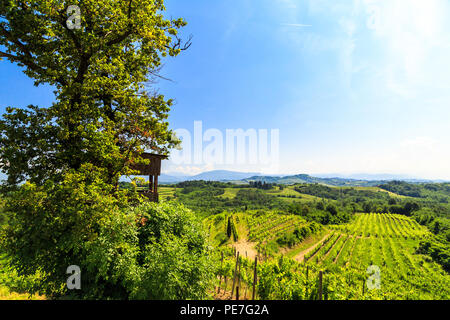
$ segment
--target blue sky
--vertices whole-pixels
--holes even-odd
[[[450,61],[450,1],[398,0],[361,1],[341,0],[232,0],[166,0],[168,15],[186,18],[188,25],[181,34],[194,36],[191,48],[176,58],[166,60],[163,75],[173,80],[159,82],[160,92],[177,100],[169,119],[172,127],[193,130],[194,121],[203,121],[203,128],[230,129],[280,129],[280,157],[278,169],[268,173],[288,174],[295,173],[382,173],[403,174],[416,177],[450,179]],[[0,65],[0,113],[7,105],[22,106],[33,103],[43,106],[51,104],[52,94],[50,87],[35,88],[20,70],[5,60]],[[164,171],[191,174],[213,169],[262,171],[260,167],[249,165],[177,165],[169,162],[164,165]]]

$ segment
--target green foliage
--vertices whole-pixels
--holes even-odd
[[[39,272],[43,273],[41,292],[49,296],[60,296],[68,293],[64,285],[67,278],[66,268],[71,265],[79,265],[83,272],[83,296],[88,298],[115,297],[112,292],[116,292],[121,297],[121,292],[135,272],[129,269],[136,264],[132,262],[138,252],[127,244],[127,239],[136,238],[132,226],[132,217],[127,217],[121,212],[127,200],[122,197],[107,196],[113,186],[104,183],[101,177],[102,172],[92,170],[92,166],[87,165],[82,167],[82,171],[73,171],[67,174],[62,182],[58,184],[47,181],[42,187],[28,182],[7,196],[4,210],[11,216],[8,225],[4,230],[2,239],[3,249],[9,256],[12,266],[16,268],[20,275],[30,276]],[[118,290],[112,290],[114,286]]]
[[[338,207],[334,204],[329,204],[325,206],[323,202],[317,202],[316,204],[312,203],[293,203],[287,206],[287,212],[301,216],[308,220],[317,222],[326,225],[331,224],[335,224],[344,223],[349,221],[353,213],[350,207],[342,205]]]
[[[275,184],[258,181],[250,181],[249,183],[250,187],[257,188],[255,189],[269,190],[273,189],[275,186]]]
[[[219,196],[224,194],[226,188],[230,187],[230,184],[218,182],[194,181],[188,181],[176,185],[182,189],[177,192],[177,199],[191,209],[195,211],[200,215],[204,217],[213,214],[218,214],[222,212],[234,210],[239,211],[245,208],[249,210],[256,209],[267,209],[282,208],[285,204],[273,196],[265,193],[261,190],[249,189],[248,186],[244,187],[235,186],[238,190],[235,197],[231,199]]]
[[[40,274],[33,275],[29,276],[19,276],[16,270],[12,267],[11,267],[9,259],[3,254],[0,254],[0,289],[3,287],[8,288],[9,291],[20,293],[27,293],[29,297],[30,288],[34,288],[38,291],[38,287]]]
[[[146,203],[130,211],[132,216],[140,217],[142,223],[138,229],[139,247],[141,251],[137,260],[143,262],[140,277],[136,281],[139,285],[130,297],[141,299],[203,299],[207,297],[207,291],[211,285],[216,266],[212,258],[212,249],[207,242],[205,233],[202,231],[201,224],[190,210],[179,204],[167,203],[158,204],[154,203]]]
[[[337,210],[336,206],[332,205],[334,204],[329,204],[326,208],[326,209],[331,215],[336,216],[338,214],[338,210]]]
[[[450,273],[450,247],[448,241],[442,242],[435,240],[427,240],[421,241],[417,252],[419,253],[426,254],[430,255],[437,263],[441,264],[446,271]]]
[[[233,239],[235,242],[239,240],[239,236],[237,230],[236,225],[232,219],[231,223],[232,221],[231,227],[232,225],[232,229]]]
[[[195,190],[208,189],[208,190],[222,188],[231,187],[235,186],[231,183],[228,183],[216,181],[195,180],[193,181],[188,181],[180,182],[175,185],[178,188],[188,189],[190,191],[184,192],[183,190],[183,193],[187,193],[191,192]]]
[[[325,300],[363,300],[447,299],[450,295],[449,289],[450,279],[447,273],[428,256],[424,250],[416,254],[417,246],[422,239],[428,239],[431,234],[422,226],[412,219],[403,215],[389,214],[357,214],[351,223],[331,226],[332,232],[316,247],[304,256],[303,264],[276,254],[281,247],[273,239],[273,235],[282,230],[277,238],[285,246],[284,240],[306,237],[309,232],[319,231],[324,227],[314,222],[308,223],[298,216],[281,214],[275,211],[258,210],[240,213],[235,216],[248,225],[249,233],[253,240],[264,242],[264,246],[256,246],[266,259],[258,260],[257,298],[282,300],[295,299],[318,299],[319,285],[319,272],[323,271],[323,280],[322,295]],[[381,275],[381,288],[370,290],[365,286],[364,294],[362,288],[369,276],[366,271],[369,265],[376,265],[380,267]],[[224,247],[220,250],[225,253],[225,258],[218,274],[230,278],[233,274],[235,259],[230,247]],[[253,265],[251,260],[242,259],[242,280],[241,287],[252,287],[251,273]],[[436,251],[436,254],[446,258],[446,253]],[[215,218],[210,217],[207,221],[214,222]],[[295,223],[301,226],[292,227],[295,218]]]
[[[184,299],[205,297],[207,284],[210,279],[212,264],[209,260],[209,248],[199,225],[192,213],[180,205],[164,204],[146,204],[131,210],[127,208],[127,200],[121,193],[113,195],[107,192],[113,187],[104,183],[99,173],[86,164],[83,171],[67,174],[60,184],[46,183],[42,186],[26,183],[6,198],[5,210],[11,216],[8,225],[2,232],[2,250],[8,254],[11,266],[15,268],[20,276],[32,276],[40,273],[39,285],[29,289],[29,293],[40,292],[52,298],[64,296],[73,298],[92,299],[172,299],[177,298]],[[71,265],[77,265],[81,268],[82,276],[81,290],[69,291],[66,287],[66,268]]]
[[[238,241],[239,238],[234,219],[232,215],[231,214],[228,218],[227,223],[227,231],[226,229],[227,237],[230,238],[233,236],[233,241]]]
[[[344,198],[351,201],[359,202],[360,199],[368,198],[377,199],[384,199],[389,198],[387,194],[383,192],[376,192],[369,190],[360,190],[353,188],[341,188],[331,187],[319,184],[301,184],[296,186],[294,190],[300,193],[307,194],[315,196],[322,198],[336,200]]]
[[[24,73],[34,80],[36,85],[45,83],[54,86],[55,102],[48,108],[30,106],[26,109],[8,108],[0,123],[0,168],[8,177],[2,188],[5,202],[2,217],[1,237],[2,250],[8,254],[8,264],[24,277],[40,274],[38,285],[29,288],[30,294],[38,290],[52,298],[61,296],[88,299],[193,299],[205,297],[214,264],[210,262],[209,249],[200,225],[189,211],[179,204],[143,205],[135,209],[128,208],[139,203],[133,190],[119,190],[118,185],[119,176],[132,174],[131,165],[145,163],[139,156],[145,149],[165,153],[179,142],[168,128],[167,116],[173,102],[147,86],[158,76],[163,56],[176,56],[190,46],[178,37],[178,30],[187,24],[183,19],[165,19],[163,0],[135,1],[90,0],[71,2],[81,9],[81,28],[73,29],[68,27],[67,3],[55,0],[25,2],[13,0],[0,2],[0,45],[0,56],[24,68]],[[69,292],[66,286],[66,268],[71,265],[79,265],[82,273],[82,290]]]
[[[313,222],[312,223],[298,227],[297,227],[292,231],[284,232],[281,237],[276,239],[277,243],[282,247],[292,247],[301,242],[309,236],[314,235],[324,229],[320,224]]]
[[[415,255],[415,248],[420,239],[427,238],[429,233],[412,219],[400,215],[386,214],[361,214],[351,224],[335,226],[338,231],[331,234],[319,245],[304,258],[312,258],[305,263],[300,264],[292,260],[281,257],[260,263],[258,270],[258,293],[261,299],[318,299],[318,283],[319,271],[323,271],[323,300],[375,299],[440,299],[447,300],[450,295],[449,287],[450,279],[447,273],[431,261],[430,257],[422,255],[431,253],[448,261],[448,245],[444,246],[426,240],[421,243],[419,251],[420,255]],[[370,290],[366,287],[363,295],[362,287],[369,276],[365,271],[370,264],[380,266],[381,276],[381,289]]]
[[[379,187],[388,191],[402,195],[411,197],[420,198],[431,198],[438,202],[447,203],[450,199],[450,183],[435,183],[417,184],[413,184],[401,181],[392,181],[385,184],[380,185]]]
[[[279,257],[279,259],[265,263],[260,265],[258,271],[259,277],[258,290],[258,294],[261,299],[276,300],[314,300],[318,299],[318,275],[319,269],[312,266],[308,266],[309,270],[308,278],[306,275],[306,268],[292,260]],[[345,290],[349,288],[346,284],[348,278],[346,274],[333,273],[329,272],[324,274],[322,291],[324,300],[337,300],[344,299]]]
[[[7,224],[8,218],[7,213],[3,211],[4,206],[4,202],[3,198],[0,197],[0,229],[5,225]]]
[[[227,237],[230,238],[232,234],[232,227],[231,216],[229,216],[227,222]]]
[[[47,181],[61,182],[67,169],[79,169],[83,163],[89,163],[105,171],[104,180],[116,185],[121,174],[130,174],[129,163],[141,162],[140,153],[149,149],[165,153],[179,141],[173,137],[166,120],[172,101],[148,88],[148,83],[158,75],[162,60],[166,55],[175,56],[188,47],[177,35],[177,30],[187,25],[183,19],[165,19],[163,1],[119,1],[105,0],[73,1],[69,5],[78,5],[81,11],[81,29],[68,29],[67,4],[58,0],[28,1],[11,0],[0,2],[0,45],[4,51],[0,51],[0,56],[24,68],[24,73],[35,81],[36,85],[45,83],[54,86],[55,102],[48,108],[29,106],[27,110],[9,107],[0,124],[0,169],[8,175],[7,186],[11,188],[26,180],[41,186]]]

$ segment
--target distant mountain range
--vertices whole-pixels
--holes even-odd
[[[369,174],[365,173],[347,174],[336,174],[330,173],[332,174],[319,174],[313,175],[320,178],[342,178],[346,179],[363,180],[413,180],[416,178],[409,176],[405,175],[393,174]]]
[[[249,173],[232,171],[222,170],[215,170],[201,173],[193,176],[179,176],[167,174],[161,174],[158,180],[162,183],[173,183],[185,181],[203,180],[208,181],[234,181],[243,180],[258,175],[258,173]]]
[[[301,183],[314,184],[312,183],[324,184],[332,186],[376,186],[383,183],[388,180],[371,180],[353,179],[336,177],[326,178],[315,177],[305,174],[300,174],[296,175],[279,177],[255,176],[244,180],[247,182],[254,181],[259,181],[268,183],[285,184],[294,184]]]
[[[239,183],[243,184],[252,181],[259,181],[268,183],[285,184],[310,183],[316,183],[334,186],[376,186],[385,182],[395,180],[399,180],[412,183],[441,182],[449,182],[445,180],[433,180],[419,179],[402,175],[378,174],[354,174],[350,175],[332,174],[318,174],[314,176],[303,174],[280,176],[263,175],[251,172],[242,172],[222,170],[214,170],[191,176],[185,176],[177,174],[161,174],[158,181],[162,184],[171,184],[186,181],[202,180],[209,181],[217,181]],[[6,179],[6,175],[0,171],[0,180]],[[122,181],[129,181],[129,179],[125,179]]]
[[[168,184],[186,181],[202,180],[209,181],[218,181],[240,183],[247,183],[251,181],[259,181],[269,183],[285,184],[308,183],[316,183],[337,186],[374,186],[387,182],[385,181],[399,180],[413,183],[430,182],[444,182],[444,180],[434,180],[416,179],[409,177],[400,175],[378,174],[356,174],[348,176],[340,175],[321,175],[313,176],[306,174],[302,174],[282,176],[261,175],[257,173],[250,173],[220,170],[206,172],[192,176],[178,176],[162,174],[159,179],[160,183],[164,183]]]

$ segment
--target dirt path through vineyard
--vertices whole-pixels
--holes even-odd
[[[329,236],[331,232],[328,232],[321,240],[317,242],[312,246],[305,250],[301,252],[293,258],[295,259],[295,260],[301,263],[304,261],[304,256],[313,250],[318,246],[322,244],[325,239]]]
[[[257,251],[255,249],[256,243],[250,242],[244,239],[242,239],[232,245],[239,252],[242,257],[246,257],[253,260],[257,255]]]

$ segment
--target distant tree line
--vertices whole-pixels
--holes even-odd
[[[427,198],[442,203],[450,203],[450,183],[429,183],[413,184],[402,181],[392,181],[385,184],[380,185],[379,187],[385,190],[401,195],[410,197],[421,198]]]
[[[250,187],[264,190],[268,190],[272,189],[277,185],[274,183],[269,183],[258,181],[250,181],[249,184]]]

